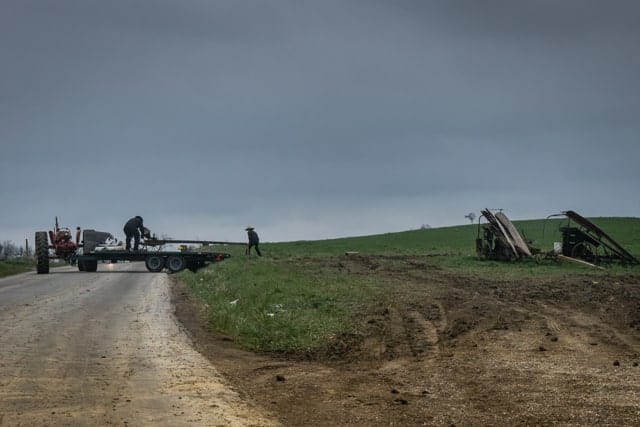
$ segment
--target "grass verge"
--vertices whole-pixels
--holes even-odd
[[[380,297],[380,289],[371,277],[353,277],[345,272],[341,272],[339,266],[329,266],[314,259],[292,258],[247,258],[243,256],[237,256],[196,273],[184,272],[181,276],[195,296],[206,308],[208,319],[214,329],[236,338],[243,348],[264,351],[307,351],[338,334],[348,332],[351,328],[352,315],[362,307],[367,306]]]
[[[30,271],[35,269],[35,260],[30,259],[15,258],[17,259],[5,260],[0,260],[0,277],[4,277],[25,272]]]

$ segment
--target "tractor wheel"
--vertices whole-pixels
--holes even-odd
[[[179,272],[179,271],[183,270],[186,266],[186,262],[184,258],[179,256],[178,256],[173,255],[168,257],[166,263],[167,267],[171,273]]]
[[[78,270],[80,271],[84,271],[86,270],[85,266],[85,262],[82,260],[78,260],[77,264],[78,266]]]
[[[46,232],[35,232],[35,247],[37,263],[37,274],[49,274],[49,258],[48,237]]]
[[[165,265],[165,260],[163,257],[156,255],[150,255],[152,256],[148,256],[145,260],[145,265],[148,271],[153,272],[161,272]]]
[[[85,271],[90,272],[96,272],[98,263],[97,260],[86,260],[84,264],[85,270]]]

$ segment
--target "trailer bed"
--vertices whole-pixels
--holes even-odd
[[[82,271],[92,272],[97,270],[98,261],[105,261],[118,262],[122,261],[139,262],[144,262],[147,269],[152,272],[162,272],[165,268],[172,273],[177,272],[186,268],[194,271],[210,263],[218,262],[230,257],[230,254],[219,252],[173,251],[153,251],[145,250],[135,251],[113,250],[103,250],[81,255],[74,255],[69,258],[70,264],[77,264],[79,270]]]

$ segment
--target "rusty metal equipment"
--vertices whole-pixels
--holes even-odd
[[[82,243],[80,240],[81,232],[81,227],[76,227],[75,241],[69,228],[59,226],[57,215],[55,219],[54,229],[49,231],[39,231],[35,233],[35,249],[37,261],[37,274],[45,274],[49,272],[49,260],[54,259],[62,259],[70,264],[80,248],[89,246],[92,250],[98,244],[102,243],[108,238],[114,238],[110,233],[102,232],[98,232],[94,230],[84,230]]]
[[[494,214],[488,209],[483,209],[478,219],[478,231],[476,241],[476,250],[478,257],[485,259],[512,260],[531,257],[537,251],[529,246],[525,240],[505,214],[500,210]],[[481,223],[482,218],[485,218],[486,223]]]
[[[598,264],[604,262],[616,261],[625,264],[639,264],[640,261],[631,254],[609,235],[600,228],[574,211],[570,210],[558,214],[550,215],[547,219],[554,217],[563,216],[567,217],[567,224],[560,227],[559,230],[562,235],[561,251],[563,256],[586,261],[590,263]],[[576,224],[573,227],[572,222]]]
[[[75,252],[79,246],[80,232],[80,227],[76,227],[75,243],[72,239],[71,231],[67,228],[61,228],[59,225],[57,216],[56,215],[54,229],[47,232],[51,243],[49,248],[54,250],[54,253],[57,258],[65,259]],[[35,246],[38,246],[37,241]]]

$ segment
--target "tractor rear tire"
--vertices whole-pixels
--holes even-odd
[[[184,258],[180,256],[178,256],[172,255],[167,258],[166,265],[168,269],[171,273],[175,273],[180,271],[184,269],[186,266],[186,262]]]
[[[153,272],[161,272],[163,269],[165,265],[165,258],[162,257],[157,255],[149,255],[145,260],[145,265],[148,271]]]
[[[37,274],[49,274],[49,258],[48,237],[47,232],[41,232],[35,232],[35,247],[37,263]]]

